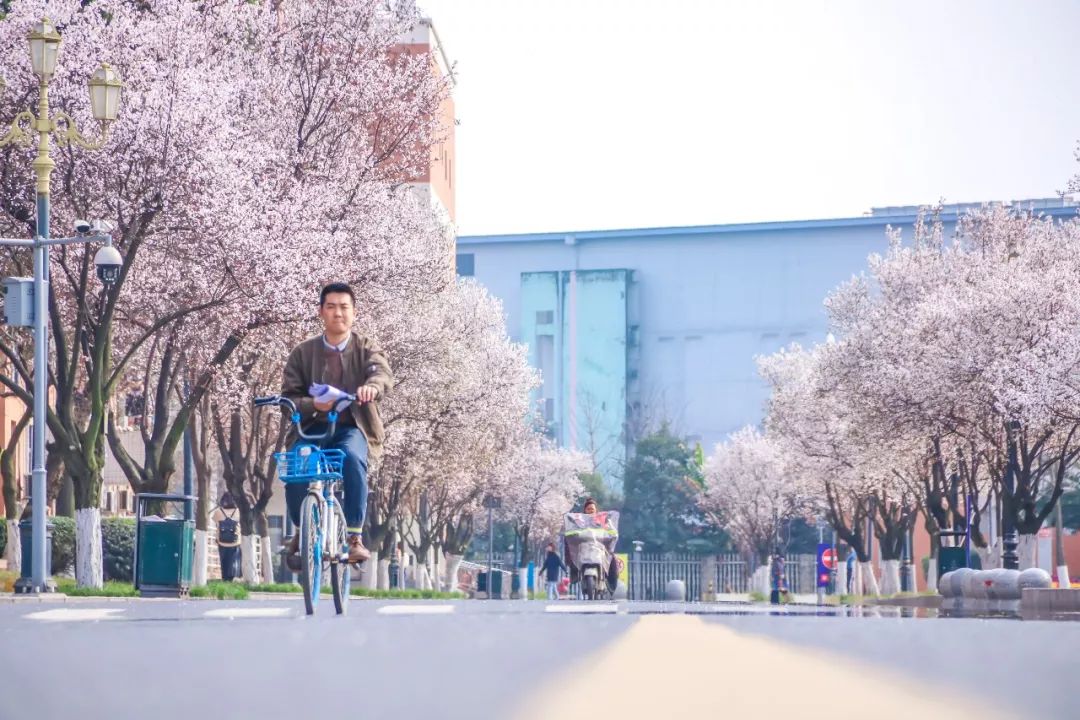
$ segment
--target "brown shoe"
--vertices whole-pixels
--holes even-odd
[[[285,557],[286,566],[292,573],[300,573],[300,567],[299,546],[300,544],[299,533],[297,532],[287,541],[282,550]]]
[[[348,562],[351,564],[359,564],[364,562],[370,558],[371,554],[369,550],[365,548],[359,535],[351,535],[349,539],[349,545]]]

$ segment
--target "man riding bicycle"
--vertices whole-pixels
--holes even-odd
[[[328,385],[348,393],[356,393],[356,402],[340,412],[334,436],[324,443],[324,447],[339,449],[346,453],[342,467],[343,495],[342,504],[349,535],[349,563],[363,563],[371,554],[363,545],[362,533],[367,507],[369,458],[376,458],[381,454],[384,430],[377,403],[393,388],[393,375],[386,356],[371,340],[352,329],[355,318],[355,292],[346,283],[329,283],[320,292],[319,316],[324,326],[324,334],[306,340],[292,350],[284,368],[281,394],[294,402],[300,413],[305,431],[309,434],[325,432],[328,426],[327,414],[334,409],[334,401],[321,402],[309,395],[309,388],[316,383]],[[288,512],[294,526],[299,527],[301,504],[308,489],[303,484],[286,484],[285,495]],[[285,546],[287,564],[294,570],[299,566],[299,532],[295,532]],[[289,437],[290,447],[301,441],[294,426]]]

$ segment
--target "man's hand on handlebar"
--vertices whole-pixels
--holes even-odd
[[[370,385],[361,385],[356,392],[356,400],[361,404],[374,401],[377,399],[378,389]]]

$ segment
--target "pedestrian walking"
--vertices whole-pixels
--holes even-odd
[[[218,508],[214,513],[213,518],[217,524],[217,539],[222,581],[231,582],[239,575],[241,555],[238,510],[235,502],[230,493],[225,492],[220,499]]]
[[[557,600],[559,597],[559,591],[558,586],[561,573],[567,571],[567,567],[555,549],[554,542],[547,545],[547,553],[541,571],[545,578],[547,594],[548,600]]]
[[[771,604],[780,604],[781,593],[786,594],[786,585],[784,561],[780,548],[776,548],[773,558],[771,573],[771,589],[770,600]]]
[[[847,571],[846,586],[846,593],[851,596],[852,592],[856,558],[856,554],[853,549],[849,551],[846,560]]]

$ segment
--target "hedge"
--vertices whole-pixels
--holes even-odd
[[[135,533],[135,522],[134,518],[107,517],[102,519],[103,566],[104,580],[129,583],[133,581],[133,568]]]

